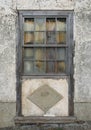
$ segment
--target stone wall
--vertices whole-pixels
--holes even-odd
[[[9,126],[14,124],[13,121],[14,115],[15,117],[16,109],[16,46],[17,42],[16,38],[17,20],[17,14],[15,9],[14,8],[13,4],[14,4],[12,0],[0,0],[0,127]]]
[[[86,0],[80,1],[82,0],[76,0],[74,9],[75,13],[74,21],[75,21],[74,25],[74,29],[75,49],[74,66],[75,74],[74,73],[75,85],[75,89],[74,95],[75,93],[74,100],[75,108],[74,106],[75,111],[74,112],[78,119],[87,120],[91,120],[91,86],[90,88],[91,82],[91,78],[90,80],[91,74],[91,50],[91,16],[91,7],[90,0]]]
[[[41,10],[74,10],[74,38],[75,44],[74,65],[74,94],[74,115],[78,118],[76,119],[87,120],[91,120],[91,86],[90,88],[91,82],[90,78],[91,76],[91,42],[91,4],[91,0],[30,0],[21,0],[23,1],[17,0],[0,0],[0,127],[10,126],[14,125],[14,123],[13,119],[15,115],[16,111],[16,46],[18,42],[18,38],[17,33],[18,29],[17,28],[18,24],[17,19],[17,14],[18,16],[17,10],[36,10],[34,9]]]

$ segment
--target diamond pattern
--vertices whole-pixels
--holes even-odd
[[[59,101],[64,97],[55,90],[47,85],[43,85],[45,86],[42,86],[35,90],[32,94],[28,96],[28,99],[31,101],[41,109],[45,112],[46,112],[52,107]]]

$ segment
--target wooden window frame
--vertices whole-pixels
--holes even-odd
[[[65,78],[69,79],[69,117],[73,116],[74,115],[73,98],[74,88],[73,71],[73,51],[74,47],[73,36],[73,12],[72,10],[66,11],[55,10],[51,10],[49,11],[45,10],[39,11],[41,10],[25,11],[21,11],[23,10],[19,11],[19,31],[18,35],[19,37],[19,41],[17,47],[17,63],[16,76],[17,80],[16,89],[17,96],[16,101],[16,115],[15,122],[18,123],[17,121],[22,122],[19,120],[22,120],[26,122],[26,120],[30,123],[33,123],[32,118],[36,124],[39,121],[37,120],[38,118],[40,119],[40,123],[44,123],[43,120],[43,119],[50,123],[49,118],[45,117],[30,117],[30,122],[29,122],[29,118],[22,117],[22,113],[21,98],[22,93],[21,92],[21,83],[23,79],[40,78],[52,78],[54,79]],[[54,75],[31,75],[25,76],[27,75],[22,75],[22,67],[21,69],[22,63],[22,50],[23,36],[24,34],[22,29],[23,27],[24,18],[35,18],[37,16],[42,16],[40,17],[46,16],[50,17],[52,16],[57,17],[57,16],[62,18],[66,18],[67,20],[67,43],[68,53],[67,57],[68,61],[67,60],[68,67],[67,72],[66,74]],[[52,119],[56,121],[56,122],[60,122],[66,118],[64,117],[52,118],[50,117],[52,124]],[[72,117],[73,118],[69,118],[69,122],[71,119],[71,121],[75,119]],[[64,48],[64,45],[61,45],[61,47],[63,46]],[[67,119],[68,121],[68,116]],[[66,45],[65,46],[66,48]]]

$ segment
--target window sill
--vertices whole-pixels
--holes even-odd
[[[47,117],[37,116],[33,116],[29,117],[19,116],[20,117],[15,117],[15,122],[16,126],[18,124],[48,124],[46,123],[50,124],[61,123],[75,123],[76,121],[76,117],[71,116],[65,117]]]

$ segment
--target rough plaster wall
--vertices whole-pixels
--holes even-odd
[[[3,102],[15,102],[16,98],[15,88],[16,86],[16,72],[15,74],[16,66],[16,25],[15,27],[16,21],[16,15],[17,17],[15,10],[13,8],[13,1],[11,0],[0,0],[0,101]]]
[[[17,0],[17,9],[23,9],[21,10],[26,9],[24,10],[29,9],[30,11],[30,9],[34,10],[32,9],[38,9],[39,10],[44,9],[44,10],[46,9],[50,10],[51,8],[51,10],[55,9],[59,10],[57,9],[62,10],[69,10],[73,9],[74,5],[74,1],[73,3],[74,0],[30,0],[32,1],[28,0],[22,0],[22,2],[19,0]]]
[[[16,25],[16,14],[13,8],[13,4],[11,0],[5,1],[7,0],[0,0],[0,91],[1,89],[0,94],[0,101],[4,102],[11,101],[15,101],[15,90],[16,78],[15,73],[16,65],[15,65],[16,63],[15,59],[16,55],[16,28],[15,23]]]
[[[75,102],[91,102],[91,0],[76,0],[75,3],[75,32],[74,30],[75,34],[75,59],[74,57],[75,63],[74,61],[75,67],[75,73],[74,77],[75,81]]]
[[[14,125],[14,119],[13,121],[16,111],[16,77],[16,40],[16,22],[17,16],[15,8],[15,1],[11,0],[0,0],[0,127],[3,127],[10,126]]]

